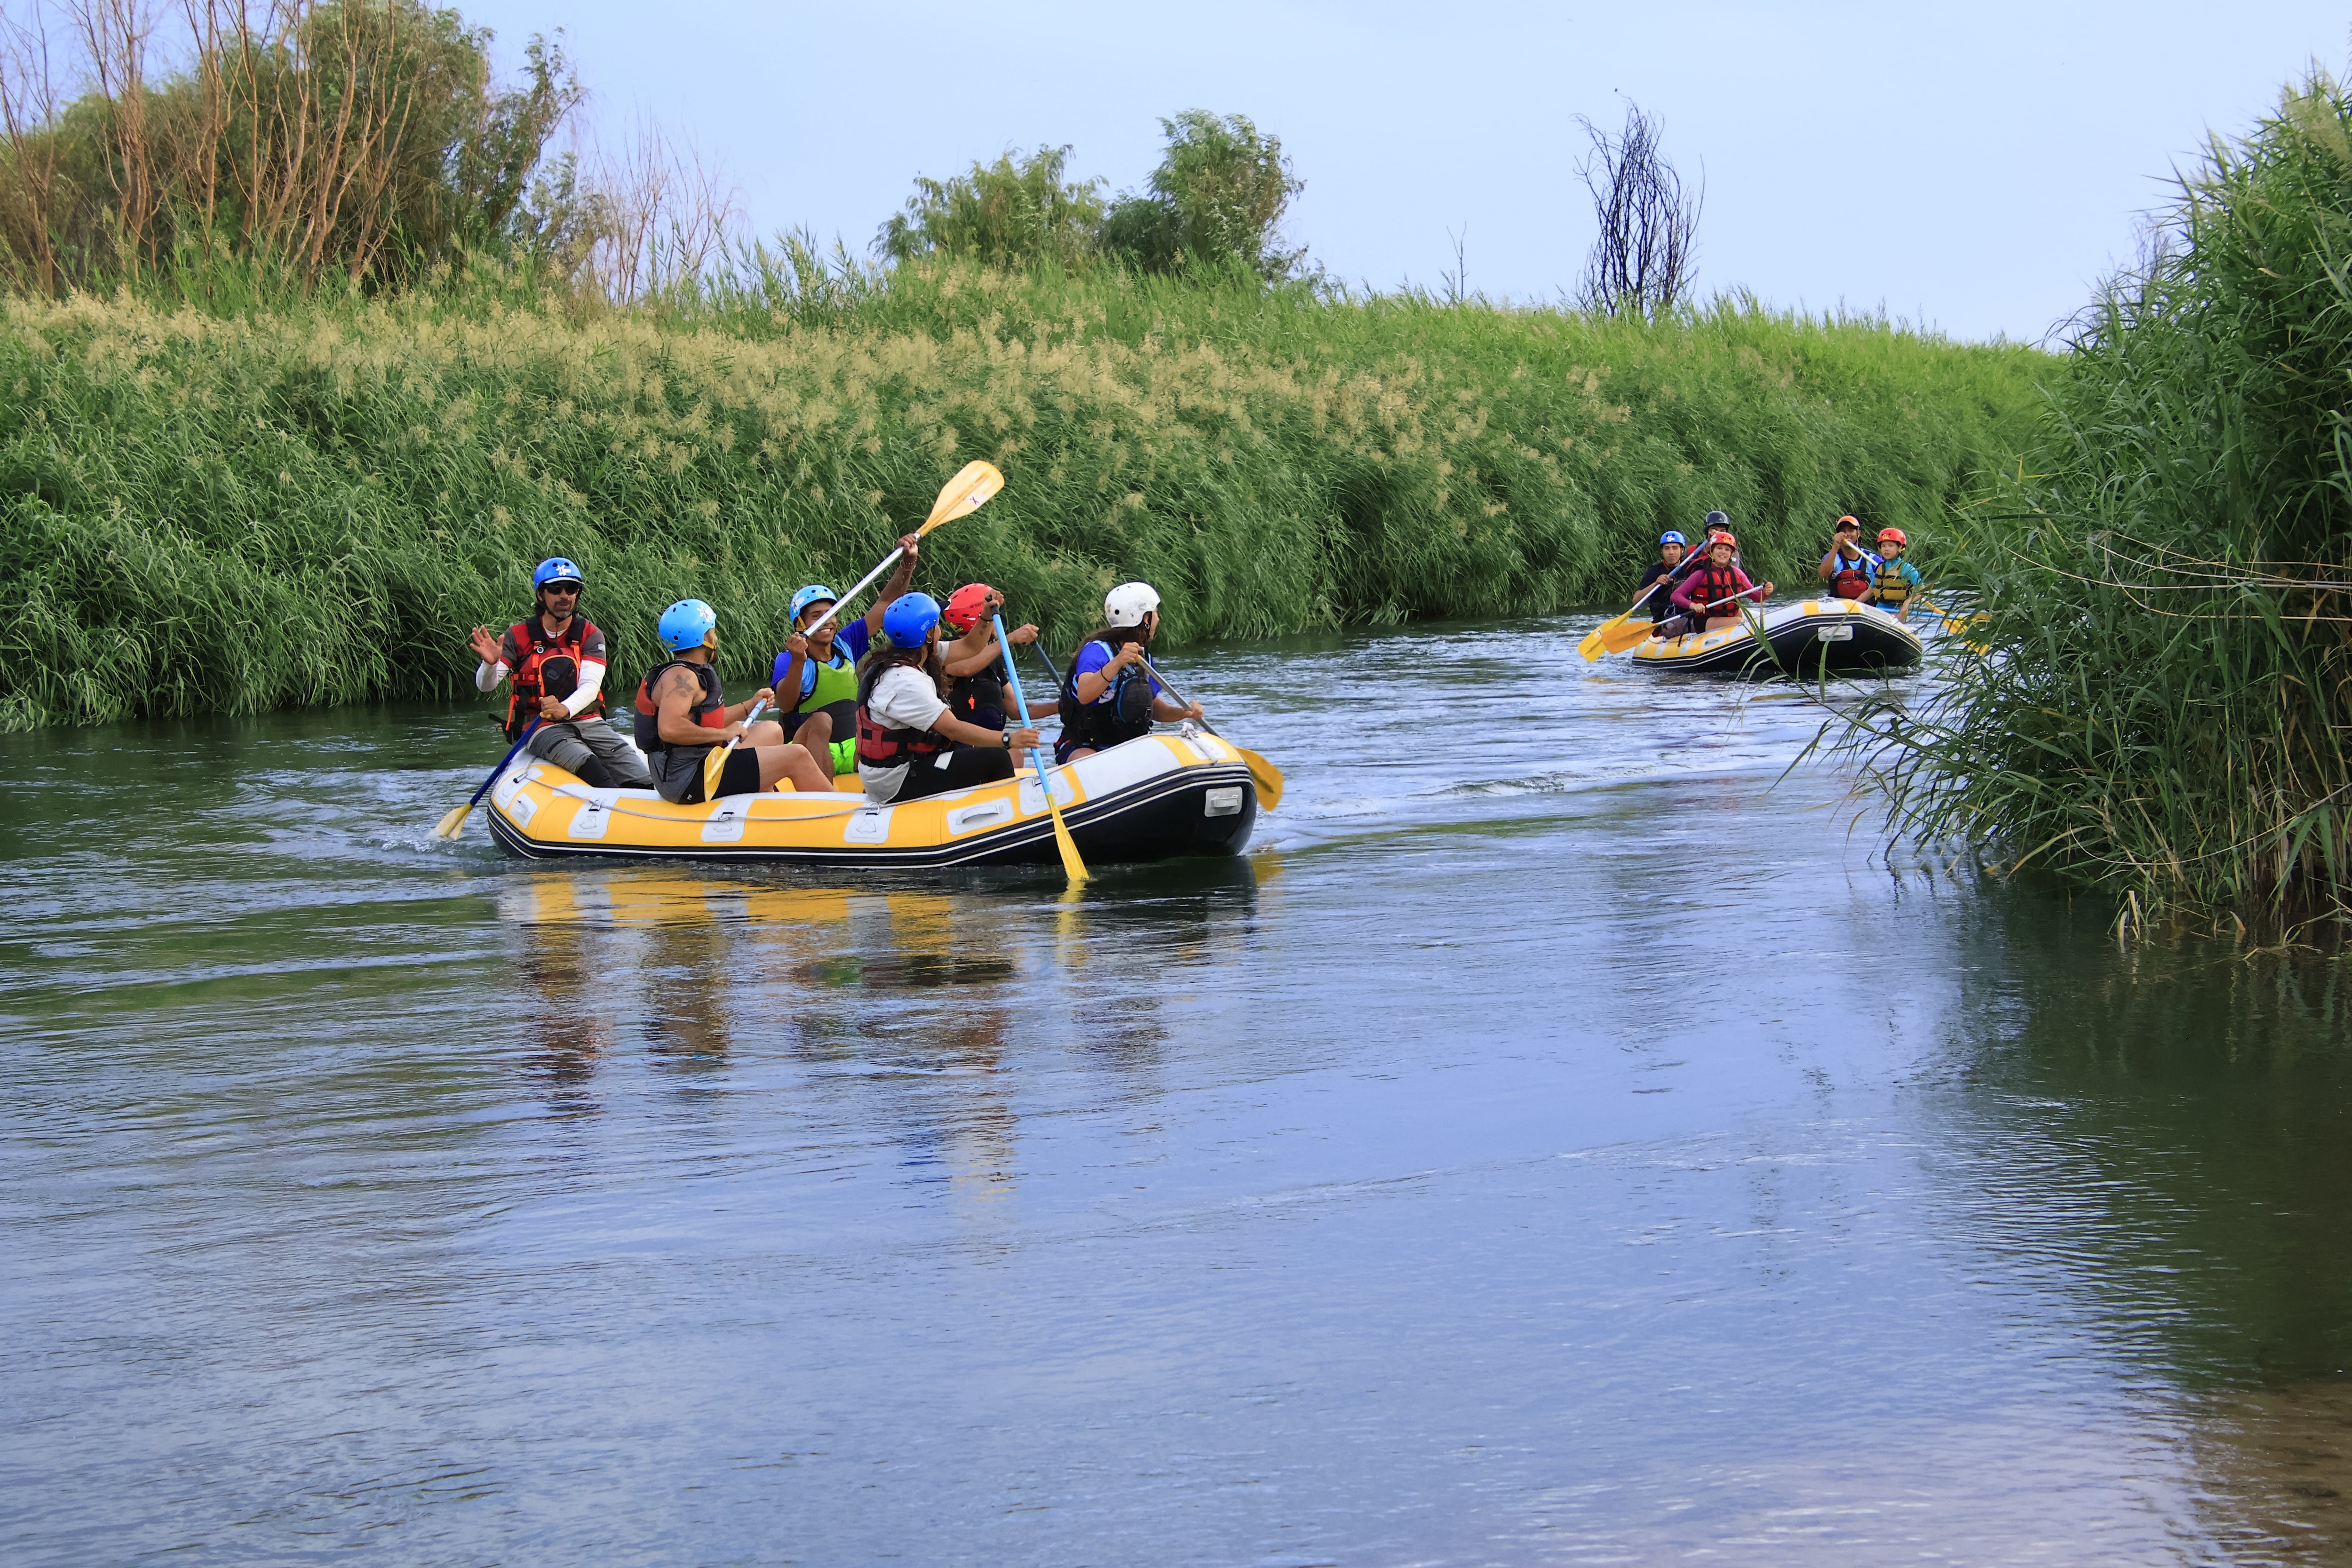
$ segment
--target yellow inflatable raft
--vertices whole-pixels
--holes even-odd
[[[501,847],[526,859],[583,857],[908,868],[1058,862],[1050,815],[1035,773],[1026,768],[1012,780],[908,802],[877,805],[850,794],[763,793],[688,805],[667,804],[652,791],[592,788],[573,774],[524,753],[509,764],[489,791],[488,826]],[[1087,865],[1140,862],[1182,856],[1239,854],[1249,842],[1258,807],[1247,765],[1233,746],[1191,724],[1139,738],[1048,772],[1055,795]]]

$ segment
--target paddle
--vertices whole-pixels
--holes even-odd
[[[714,799],[723,773],[726,759],[740,742],[743,733],[739,733],[723,747],[713,748],[706,756],[703,777],[703,798],[707,801]],[[758,719],[765,705],[762,700],[753,704],[743,721],[745,734]]]
[[[926,521],[916,531],[918,539],[953,519],[975,510],[1004,486],[1001,472],[986,460],[974,460],[961,469],[942,487]],[[884,560],[824,612],[802,635],[815,632],[835,617],[842,607],[880,578],[904,556],[904,547],[896,545]],[[704,798],[712,798],[727,757],[740,741],[740,734],[724,748],[712,752],[705,762]],[[759,710],[756,707],[745,721],[747,731]]]
[[[1087,872],[1053,792],[1042,747],[1032,747],[1031,759],[1050,812],[1059,854],[1067,878],[1074,886],[1086,880]],[[1008,728],[1029,726],[1028,707],[1022,690],[1010,644],[1000,614],[992,616],[996,640],[1006,669],[1018,718],[1017,723],[1009,723]]]
[[[1619,630],[1653,594],[1674,580],[1671,573],[1658,579],[1640,595],[1627,611],[1601,624],[1581,640],[1578,651],[1586,661],[1595,661],[1604,654],[1621,652],[1653,635],[1650,630],[1641,627],[1635,637],[1619,646],[1617,638],[1623,636]]]
[[[1277,808],[1284,788],[1284,776],[1277,768],[1259,753],[1229,740],[1225,742],[1240,752],[1256,785],[1261,805],[1268,811]],[[1147,673],[1156,679],[1181,704],[1190,702],[1170,679],[1146,658],[1142,662]],[[1203,718],[1199,722],[1213,735],[1219,733]]]
[[[469,800],[447,812],[433,830],[433,836],[442,839],[455,839],[459,834],[471,811],[528,742],[541,721],[535,717]]]

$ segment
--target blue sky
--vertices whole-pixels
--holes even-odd
[[[1158,116],[1190,107],[1245,113],[1280,137],[1307,184],[1288,227],[1328,269],[1353,282],[1438,284],[1464,235],[1470,287],[1528,300],[1574,286],[1593,233],[1577,115],[1614,127],[1627,95],[1664,121],[1668,156],[1707,186],[1698,247],[1702,289],[1746,288],[1783,307],[1884,309],[1962,336],[2037,338],[2083,303],[2092,280],[2133,252],[2138,216],[2165,200],[2165,176],[2214,130],[2243,130],[2311,60],[2345,67],[2352,9],[2284,0],[2256,5],[2010,4],[1908,8],[1874,5],[1559,6],[1194,2],[1186,5],[694,3],[656,6],[606,0],[460,0],[465,16],[497,29],[499,57],[510,67],[530,33],[562,28],[607,137],[645,113],[723,166],[761,230],[805,224],[862,249],[919,172],[942,176],[1009,147],[1074,143],[1073,172],[1137,186],[1158,159]]]

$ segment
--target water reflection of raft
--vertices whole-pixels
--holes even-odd
[[[1924,646],[1915,632],[1889,614],[1853,599],[1808,599],[1767,609],[1758,620],[1705,634],[1645,639],[1633,649],[1633,658],[1640,668],[1738,674],[1777,666],[1795,673],[1872,671],[1906,668],[1921,659]]]
[[[877,806],[852,794],[766,793],[688,805],[667,804],[651,791],[592,788],[568,772],[524,754],[509,767],[490,791],[488,821],[493,836],[509,852],[526,858],[649,858],[905,868],[1058,862],[1050,816],[1035,774],[909,802]],[[1123,743],[1051,773],[1054,794],[1088,866],[1242,852],[1251,837],[1258,801],[1247,768],[1234,747],[1189,725]]]

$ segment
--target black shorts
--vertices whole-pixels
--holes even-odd
[[[1009,752],[999,747],[960,747],[948,753],[946,766],[939,766],[937,759],[917,759],[909,767],[892,802],[901,802],[1010,778],[1015,772],[1014,761]]]
[[[682,805],[699,804],[709,798],[760,793],[760,766],[756,749],[739,745],[727,758],[721,771],[716,796],[707,797],[703,792],[701,766],[698,766],[690,783],[677,803]]]

